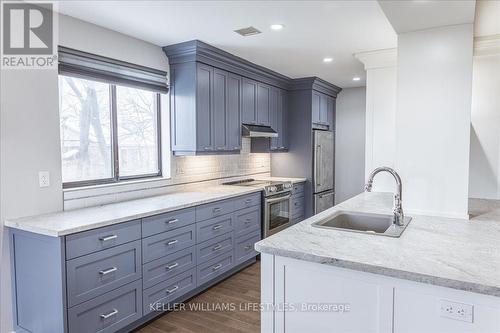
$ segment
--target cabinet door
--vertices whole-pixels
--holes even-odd
[[[242,81],[242,122],[248,124],[255,124],[257,120],[256,114],[257,94],[257,82],[255,81],[244,78]]]
[[[226,117],[227,113],[227,85],[228,73],[218,69],[214,69],[213,76],[213,113],[213,130],[215,150],[219,151],[223,151],[227,149]]]
[[[257,123],[261,125],[270,126],[270,105],[269,107],[270,99],[270,86],[263,84],[259,83],[257,87]]]
[[[336,103],[336,99],[332,98],[333,97],[328,97],[327,102],[327,113],[328,111],[327,117],[327,121],[329,126],[329,130],[335,130],[335,115]]]
[[[344,270],[324,265],[275,256],[275,279],[275,321],[276,333],[327,332],[353,332],[392,333],[393,295],[393,287],[373,279],[366,279],[356,272]],[[263,295],[263,299],[268,299],[267,295]],[[267,276],[261,278],[269,281]],[[263,267],[267,263],[263,262]]]
[[[280,94],[279,89],[275,88],[271,88],[270,91],[269,111],[270,115],[270,124],[271,128],[278,132],[278,137],[274,138],[271,138],[270,145],[270,150],[277,150],[280,146],[281,137],[280,128],[281,128],[280,113],[279,107],[281,104],[279,100],[280,98]]]
[[[288,149],[288,95],[287,91],[284,90],[280,90],[280,97],[279,101],[282,103],[278,106],[278,109],[281,113],[281,118],[280,116],[281,121],[280,140],[280,146],[284,149]]]
[[[317,124],[320,123],[320,101],[321,97],[320,93],[313,91],[312,96],[312,122],[313,124]]]
[[[328,121],[328,96],[323,94],[320,94],[320,109],[319,120],[319,124],[323,125],[327,125]]]
[[[215,147],[213,139],[213,123],[214,121],[212,111],[212,102],[213,74],[214,72],[212,67],[198,63],[197,68],[197,78],[196,82],[197,86],[196,97],[196,114],[197,124],[196,128],[197,142],[198,151],[213,151]]]
[[[227,85],[227,93],[226,126],[227,146],[229,150],[240,150],[241,148],[241,100],[241,91],[242,81],[241,77],[234,74],[228,74]]]

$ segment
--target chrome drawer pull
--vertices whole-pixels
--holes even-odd
[[[252,201],[252,199],[247,199],[246,198],[245,203],[251,203]]]
[[[213,230],[217,230],[223,227],[221,226],[223,225],[219,224],[212,227]]]
[[[101,319],[107,319],[117,314],[118,314],[118,310],[117,309],[113,309],[112,311],[106,314],[102,314],[100,315]]]
[[[300,203],[297,202],[295,202],[294,205],[296,206]]]
[[[171,240],[166,243],[168,245],[172,245],[177,243],[179,241],[177,240]]]
[[[99,237],[99,240],[104,242],[107,241],[115,239],[119,236],[115,235],[108,235],[110,236],[105,236]]]
[[[221,208],[219,207],[215,207],[217,208],[213,208],[213,212],[215,213],[216,212],[220,212],[221,210]]]
[[[166,266],[167,269],[170,270],[180,265],[176,262],[176,263]]]
[[[248,218],[245,220],[245,224],[247,224],[251,222],[251,220],[252,219]]]
[[[216,251],[222,248],[222,245],[220,244],[218,244],[211,249],[214,251]]]
[[[248,245],[243,248],[248,251],[249,250],[251,249],[251,245]]]
[[[174,224],[178,222],[178,219],[173,219],[165,222],[168,224]]]
[[[103,276],[111,273],[117,271],[117,267],[113,267],[106,270],[103,270],[99,271],[99,274],[103,275]]]
[[[215,271],[221,268],[222,266],[222,264],[218,264],[214,266],[211,268]]]
[[[171,289],[167,289],[166,291],[169,295],[170,294],[174,292],[179,289],[179,286],[177,285]]]

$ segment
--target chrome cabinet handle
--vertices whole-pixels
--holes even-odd
[[[234,150],[237,150],[241,148],[238,146],[233,147]]]
[[[222,248],[222,245],[220,244],[218,244],[211,249],[214,251],[216,251]]]
[[[246,245],[244,248],[244,250],[248,250],[247,251],[251,249],[251,245]]]
[[[109,236],[105,236],[99,237],[99,240],[105,242],[105,241],[109,241],[117,238],[119,236],[115,235],[107,235]]]
[[[252,201],[252,199],[248,198],[250,199],[246,199],[245,202],[246,203],[251,203]]]
[[[170,270],[180,265],[176,262],[176,263],[169,265],[166,266],[167,269]]]
[[[215,207],[217,208],[213,208],[213,211],[214,213],[222,211],[221,210],[221,208],[219,207]]]
[[[215,271],[221,268],[222,266],[222,264],[218,264],[214,266],[211,268]]]
[[[251,222],[251,219],[249,218],[247,218],[244,223],[247,224]]]
[[[117,271],[117,267],[113,267],[106,270],[103,270],[99,271],[99,274],[103,275],[103,276],[111,273]]]
[[[167,224],[174,224],[178,222],[178,219],[177,218],[170,220],[166,221]]]
[[[170,294],[174,292],[179,289],[179,286],[177,285],[175,286],[171,289],[167,289],[166,291],[169,295]]]
[[[177,243],[179,241],[177,240],[171,240],[166,243],[168,245],[172,245]]]
[[[221,146],[217,147],[217,150],[225,150],[225,147],[224,146]]]
[[[204,150],[211,150],[214,148],[210,147],[204,147]]]
[[[221,226],[223,225],[219,224],[212,227],[213,230],[217,230],[223,227]]]
[[[117,309],[113,309],[112,311],[106,314],[101,314],[100,317],[102,319],[107,319],[117,314],[118,314],[118,310]]]

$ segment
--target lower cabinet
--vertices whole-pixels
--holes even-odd
[[[61,237],[50,237],[12,229],[11,236],[13,250],[15,291],[14,304],[16,325],[19,330],[41,333],[111,333],[140,324],[154,313],[168,310],[171,303],[183,301],[237,270],[256,257],[254,244],[261,239],[261,198],[259,192],[229,199],[166,213]]]
[[[262,313],[262,332],[272,331],[277,333],[304,332],[337,332],[436,333],[485,333],[500,332],[500,297],[496,297],[363,272],[316,263],[266,254],[261,254],[261,280],[267,282],[262,289],[262,302],[272,304],[274,310]]]
[[[305,214],[304,189],[304,184],[302,183],[300,184],[294,184],[292,189],[291,204],[291,213],[292,217],[291,221],[293,225],[300,222],[304,219]]]

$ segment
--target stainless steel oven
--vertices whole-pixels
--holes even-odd
[[[264,197],[264,238],[276,233],[290,226],[291,224],[291,201],[290,203],[291,193],[289,192],[283,193],[267,197]]]

